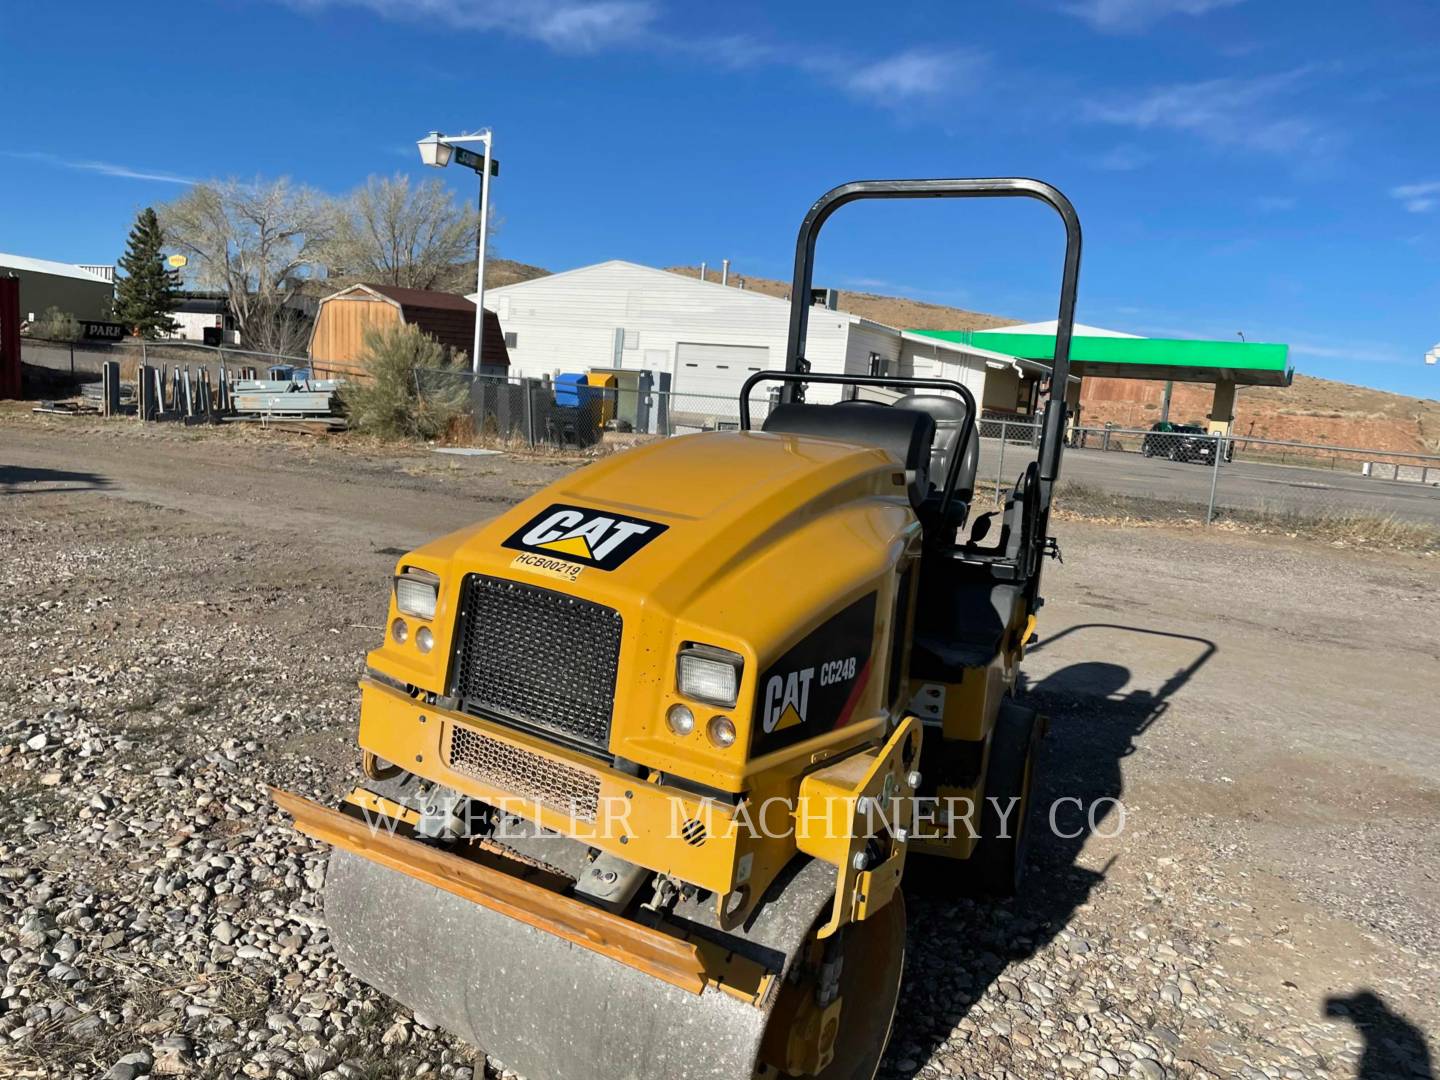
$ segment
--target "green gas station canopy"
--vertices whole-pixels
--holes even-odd
[[[1074,336],[1071,343],[1072,375],[1209,383],[1228,381],[1241,385],[1289,386],[1294,373],[1288,364],[1288,345],[1272,343],[1106,336]],[[989,331],[951,331],[915,329],[911,333],[1031,360],[1053,361],[1055,342],[1054,334],[1008,333],[1004,329]]]

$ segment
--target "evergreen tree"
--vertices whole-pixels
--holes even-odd
[[[154,209],[146,208],[138,216],[129,236],[126,253],[118,262],[125,275],[118,280],[115,318],[141,337],[153,340],[178,328],[169,315],[178,305],[179,273],[166,267],[163,251],[163,232]]]

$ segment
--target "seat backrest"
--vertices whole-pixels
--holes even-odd
[[[943,488],[950,462],[957,452],[961,454],[960,468],[953,497],[967,503],[972,499],[978,462],[979,443],[974,428],[965,447],[958,446],[967,408],[959,398],[945,395],[914,394],[902,397],[894,402],[894,408],[924,412],[931,416],[936,425],[936,433],[930,459],[929,475],[936,488]]]
[[[806,435],[879,448],[889,452],[905,470],[911,506],[918,507],[929,492],[928,465],[936,425],[929,414],[915,410],[896,409],[879,403],[848,402],[836,405],[782,403],[771,410],[762,427],[765,432]]]

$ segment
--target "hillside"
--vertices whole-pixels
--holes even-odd
[[[928,303],[911,299],[856,291],[840,290],[838,304],[841,310],[891,326],[900,328],[921,327],[944,330],[978,330],[1018,324],[1021,320]],[[732,286],[788,299],[791,283],[739,274],[732,271],[729,282]],[[698,279],[700,269],[696,266],[668,267],[669,272]],[[720,273],[714,268],[707,270],[707,279],[718,283]]]
[[[486,257],[486,288],[496,288],[549,275],[551,272],[543,268],[508,259]],[[473,276],[474,267],[473,260],[470,268]]]
[[[1440,453],[1440,403],[1297,373],[1291,387],[1242,387],[1237,391],[1235,433],[1261,438],[1416,453]],[[1124,427],[1147,427],[1159,418],[1162,384],[1130,380],[1096,379],[1087,380],[1082,401],[1085,424],[1111,423]],[[1202,423],[1212,403],[1210,386],[1176,383],[1172,394],[1171,420]]]

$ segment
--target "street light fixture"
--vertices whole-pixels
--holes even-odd
[[[433,167],[447,167],[452,155],[453,148],[450,143],[441,140],[439,132],[434,132],[417,143],[423,164]]]
[[[492,175],[498,175],[500,163],[492,157],[493,132],[489,129],[484,129],[473,134],[447,135],[434,131],[417,142],[422,164],[443,169],[453,161],[478,173],[481,179],[479,201],[480,220],[477,243],[477,288],[475,322],[472,351],[472,371],[477,374],[480,370],[484,311],[484,292],[488,218],[489,183]],[[483,157],[456,144],[480,142],[484,145]]]

